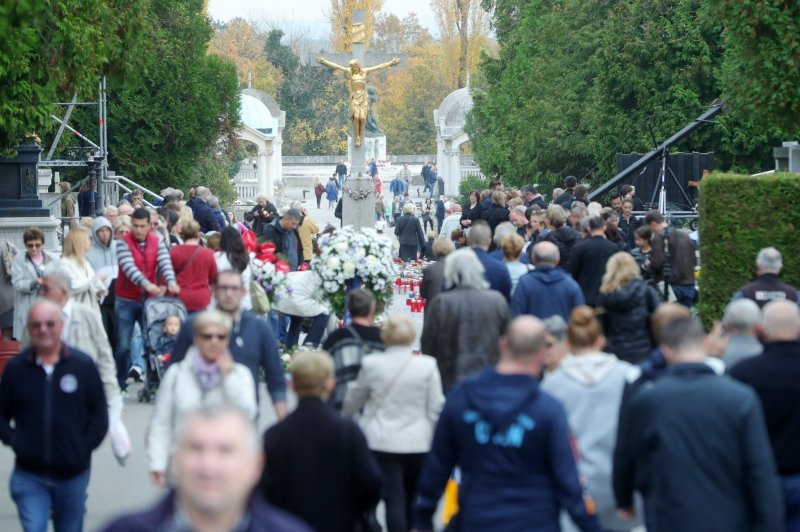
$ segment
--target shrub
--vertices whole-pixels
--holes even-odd
[[[480,175],[474,174],[465,176],[464,176],[459,183],[459,195],[457,200],[459,204],[463,205],[468,203],[469,194],[471,190],[476,190],[479,192],[489,187],[489,181]]]
[[[703,321],[708,325],[721,318],[725,307],[737,289],[751,280],[755,274],[755,258],[761,248],[773,246],[782,253],[784,261],[783,280],[795,286],[800,285],[800,262],[796,259],[800,253],[800,239],[796,236],[800,224],[800,212],[794,203],[800,195],[800,175],[786,173],[759,177],[715,173],[703,179],[700,195],[699,221],[701,273],[699,283],[700,299],[698,307]]]

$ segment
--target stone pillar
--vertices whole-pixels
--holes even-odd
[[[260,149],[258,153],[258,161],[257,165],[258,169],[258,194],[269,197],[270,193],[268,189],[268,176],[269,172],[268,167],[267,151],[264,149]]]
[[[284,187],[282,172],[282,138],[279,137],[273,141],[273,168],[274,184],[280,187]]]
[[[265,194],[271,202],[274,198],[274,187],[275,183],[274,170],[274,150],[270,141],[265,150],[265,166],[266,178],[265,182],[266,188]]]
[[[454,197],[458,196],[459,185],[461,180],[460,155],[460,149],[450,147],[444,151],[445,162],[443,161],[447,169],[447,173],[444,177],[445,185],[445,194],[450,197]],[[448,142],[448,144],[452,146],[452,143]]]
[[[363,176],[360,178],[352,178],[348,180],[342,192],[343,203],[342,206],[342,218],[343,226],[351,225],[357,228],[367,227],[374,228],[376,222],[375,209],[375,199],[374,190],[368,177]]]

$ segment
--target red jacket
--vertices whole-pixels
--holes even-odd
[[[188,312],[194,312],[205,310],[211,302],[211,296],[210,287],[215,281],[217,273],[217,266],[212,250],[193,245],[178,245],[170,248],[170,254],[177,277],[177,282],[181,288],[179,298],[184,304]]]
[[[131,251],[136,266],[143,275],[152,283],[156,283],[157,259],[159,241],[158,237],[152,234],[148,233],[144,251],[140,248],[139,241],[135,240],[134,234],[130,233],[121,238]],[[148,296],[142,287],[130,281],[121,269],[116,284],[116,296],[132,300],[138,300]]]

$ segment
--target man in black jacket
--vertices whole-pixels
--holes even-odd
[[[576,245],[572,251],[568,268],[569,272],[581,287],[587,305],[597,306],[599,299],[599,291],[606,268],[606,264],[609,258],[619,251],[618,247],[605,238],[605,222],[601,216],[596,216],[589,219],[589,237]]]
[[[204,233],[221,230],[218,219],[213,210],[206,204],[210,196],[210,191],[207,187],[200,186],[195,189],[195,196],[186,203],[187,207],[191,208],[193,216],[200,226],[201,231]]]
[[[686,233],[676,228],[669,227],[663,215],[658,210],[649,210],[645,216],[644,223],[650,228],[652,235],[651,245],[652,249],[651,260],[644,265],[650,271],[657,282],[664,281],[670,284],[678,303],[691,308],[696,298],[697,293],[695,287],[695,268],[697,261],[694,244]],[[665,263],[668,263],[670,273],[669,278],[665,279]],[[667,252],[670,256],[667,262]],[[665,246],[665,236],[667,241]]]
[[[747,359],[736,365],[729,371],[732,377],[752,387],[759,396],[779,474],[782,480],[786,513],[786,531],[800,531],[800,340],[800,310],[796,303],[788,301],[773,301],[764,307],[762,329],[766,342],[762,355]]]
[[[777,301],[786,300],[799,303],[797,288],[781,281],[780,274],[783,267],[782,256],[778,250],[772,247],[760,249],[756,259],[757,276],[752,282],[740,288],[734,295],[733,299],[745,298],[753,300],[761,308],[771,301]]]
[[[570,211],[572,207],[572,202],[574,198],[574,190],[577,185],[577,178],[573,176],[566,176],[564,183],[564,191],[555,200],[555,204],[559,205],[566,210]]]
[[[276,207],[263,195],[258,195],[256,199],[257,204],[249,213],[252,218],[252,229],[257,237],[263,236],[264,228],[278,217],[278,213]]]
[[[275,244],[276,247],[275,252],[283,256],[284,260],[289,264],[291,271],[297,270],[298,266],[303,264],[304,260],[302,246],[297,228],[301,224],[303,217],[302,212],[297,209],[290,209],[281,217],[276,219],[265,227],[263,235],[266,241]]]
[[[347,167],[344,160],[342,158],[335,168],[335,172],[337,176],[338,184],[340,188],[345,184],[347,173]]]
[[[260,488],[270,503],[303,519],[317,532],[355,531],[365,515],[376,506],[380,498],[381,472],[367,445],[365,436],[354,422],[341,416],[325,402],[335,385],[332,373],[332,358],[325,352],[301,352],[294,356],[292,364],[292,386],[298,397],[298,406],[287,418],[271,428],[264,434],[265,467]]]
[[[398,238],[400,246],[399,253],[399,258],[406,262],[412,262],[418,259],[418,252],[425,246],[425,237],[419,219],[414,215],[415,207],[411,201],[403,205],[404,215],[397,219],[395,229],[395,234]]]
[[[660,345],[671,366],[667,374],[632,400],[625,424],[621,420],[618,430],[617,448],[614,454],[613,483],[617,504],[623,515],[633,515],[633,490],[639,488],[645,500],[645,520],[648,532],[724,530],[728,531],[783,530],[783,508],[780,486],[761,409],[756,394],[749,388],[717,374],[705,362],[703,327],[693,318],[681,318],[668,323],[660,333]]]
[[[60,307],[49,301],[41,301],[34,304],[29,311],[27,325],[31,346],[15,356],[6,366],[0,385],[0,440],[11,447],[16,455],[15,468],[10,481],[10,493],[17,507],[23,530],[46,530],[51,510],[55,530],[82,530],[87,486],[89,482],[92,452],[102,443],[108,429],[108,419],[103,385],[94,362],[86,355],[63,344],[60,340],[64,325]]]

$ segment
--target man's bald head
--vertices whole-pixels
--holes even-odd
[[[796,303],[789,301],[774,301],[767,304],[763,309],[762,322],[762,327],[765,335],[768,342],[789,341],[797,341],[800,334],[800,308]]]
[[[558,265],[560,260],[560,253],[558,247],[551,242],[545,241],[535,244],[533,250],[533,262],[534,266],[547,265],[554,267]]]
[[[653,335],[657,342],[661,343],[661,333],[666,325],[678,319],[691,318],[691,313],[687,307],[677,303],[666,303],[659,306],[653,313],[651,317],[651,327]]]
[[[504,349],[502,349],[504,356],[514,360],[530,359],[542,353],[547,347],[549,336],[543,322],[534,316],[524,315],[513,320],[508,324],[503,341]]]

